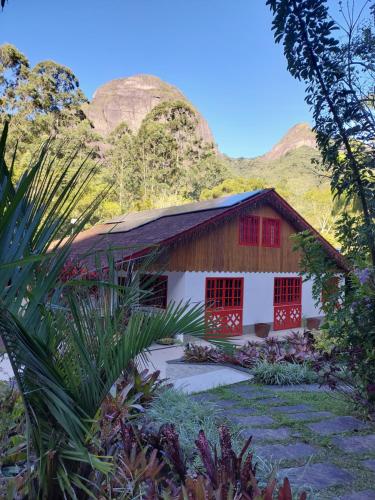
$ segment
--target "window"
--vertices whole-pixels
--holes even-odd
[[[284,305],[301,304],[302,280],[301,276],[294,278],[275,278],[274,287],[274,305]]]
[[[272,218],[263,218],[262,223],[262,246],[267,247],[280,247],[280,220]]]
[[[260,216],[247,215],[240,218],[239,235],[239,241],[240,245],[253,246],[259,246],[260,221]]]
[[[167,307],[167,293],[168,277],[164,276],[148,274],[145,274],[140,277],[140,288],[142,291],[139,303],[141,306],[150,307],[154,307],[164,309]]]
[[[206,307],[211,309],[224,308],[238,308],[242,307],[243,293],[243,278],[207,278],[206,283]]]

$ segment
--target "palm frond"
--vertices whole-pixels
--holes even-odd
[[[103,266],[103,254],[94,258],[98,279],[94,281],[86,279],[60,282],[59,277],[75,235],[82,229],[101,198],[81,216],[70,235],[69,217],[80,195],[92,175],[92,169],[87,169],[84,161],[73,174],[69,174],[76,157],[50,153],[47,143],[16,185],[12,182],[11,171],[4,160],[7,130],[6,126],[0,141],[0,334],[3,339],[24,401],[34,450],[38,456],[38,472],[41,495],[50,498],[61,495],[75,498],[77,487],[88,494],[88,476],[80,473],[83,464],[104,473],[109,472],[108,458],[94,456],[88,448],[93,422],[102,402],[115,382],[132,361],[157,339],[179,333],[204,335],[203,307],[189,304],[172,304],[164,311],[150,312],[139,307],[139,299],[145,292],[140,289],[140,276],[145,269],[141,264],[128,263],[126,286],[117,285],[117,266],[111,252],[106,256],[107,263]],[[146,257],[143,265],[149,265],[151,257]],[[121,293],[121,306],[115,298]],[[63,164],[58,164],[60,155],[63,159]]]

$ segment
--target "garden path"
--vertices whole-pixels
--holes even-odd
[[[253,436],[253,445],[255,453],[276,467],[280,478],[288,476],[294,488],[307,491],[310,499],[361,500],[375,500],[375,426],[345,413],[350,411],[346,403],[315,385],[291,386],[286,387],[264,386],[247,383],[238,384],[191,396],[195,400],[209,402],[216,411],[221,422],[230,424],[239,430],[244,437]]]
[[[185,363],[170,363],[181,358],[182,358],[184,353],[184,345],[163,347],[153,344],[149,350],[145,367],[151,371],[160,370],[160,377],[163,379],[167,378],[169,382],[175,387],[188,394],[195,392],[212,389],[222,385],[234,384],[251,379],[253,376],[245,372],[235,369],[218,365],[193,364]],[[210,345],[201,339],[196,342],[205,345]]]

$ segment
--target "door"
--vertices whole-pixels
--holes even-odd
[[[301,304],[302,292],[302,277],[292,277],[288,278],[274,278],[274,331],[301,327],[302,317],[302,308]]]
[[[207,334],[211,336],[231,336],[242,335],[243,329],[243,278],[206,278],[206,292],[205,297]]]

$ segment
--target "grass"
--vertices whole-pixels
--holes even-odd
[[[317,381],[317,375],[311,369],[308,364],[286,363],[281,362],[277,363],[270,363],[266,361],[261,361],[253,368],[252,373],[256,382],[273,385],[292,385],[308,383],[312,383]]]
[[[215,415],[218,416],[215,408],[208,405],[203,405],[193,401],[185,394],[175,389],[166,389],[159,394],[153,401],[148,409],[147,414],[148,418],[157,428],[166,423],[174,423],[180,439],[180,443],[185,452],[188,456],[192,455],[195,448],[194,440],[198,437],[199,430],[203,429],[208,439],[214,443],[218,443],[218,436]]]
[[[256,409],[258,414],[271,416],[275,422],[272,426],[267,424],[267,428],[289,427],[293,436],[298,434],[287,442],[283,441],[282,443],[289,444],[296,442],[303,442],[320,448],[320,452],[308,459],[290,460],[282,461],[282,467],[293,467],[316,463],[331,463],[345,470],[355,478],[350,485],[340,485],[310,494],[310,499],[323,500],[333,499],[350,492],[375,489],[375,474],[363,466],[361,462],[366,459],[375,457],[375,451],[364,454],[352,454],[343,452],[334,445],[329,436],[321,436],[313,432],[307,427],[308,421],[290,421],[286,415],[273,410],[271,405],[262,404],[262,397],[255,399],[245,399],[236,394],[227,386],[208,392],[207,396],[214,394],[222,399],[235,399],[240,406]],[[329,392],[318,392],[298,391],[298,386],[294,392],[283,392],[275,391],[260,384],[250,384],[253,389],[266,394],[267,399],[278,395],[283,402],[282,406],[308,404],[316,411],[328,411],[337,416],[344,415],[360,416],[354,406],[340,395]],[[340,436],[362,435],[375,433],[375,428],[371,423],[368,429],[353,433],[354,432],[341,433]],[[309,493],[309,488],[305,488]]]

